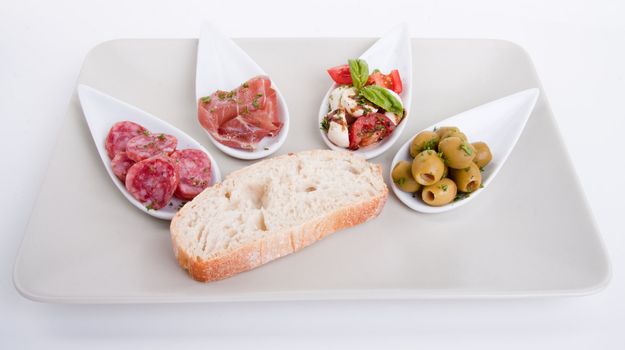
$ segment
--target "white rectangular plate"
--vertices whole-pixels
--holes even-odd
[[[206,284],[195,282],[182,271],[173,256],[167,222],[152,218],[136,209],[117,191],[100,162],[77,99],[73,97],[15,265],[14,280],[19,291],[27,297],[38,301],[96,303],[225,301],[232,300],[359,299],[501,297],[581,295],[599,291],[609,280],[610,268],[602,243],[557,129],[544,92],[515,149],[491,187],[469,205],[444,214],[418,214],[405,206],[391,193],[382,214],[373,221],[332,235],[300,252],[223,281]],[[399,147],[418,130],[463,110],[540,84],[529,57],[521,48],[508,42],[491,40],[437,40],[413,39],[413,111],[401,139],[384,154],[372,160],[382,164],[386,175],[392,158]],[[87,56],[78,83],[86,84],[148,111],[185,131],[205,146],[215,157],[224,174],[251,163],[227,157],[211,144],[197,122],[194,83],[197,40],[114,40],[99,45]],[[325,147],[318,133],[317,109],[330,81],[324,70],[361,54],[374,39],[243,39],[237,41],[281,87],[291,112],[291,129],[286,142],[278,154]]]

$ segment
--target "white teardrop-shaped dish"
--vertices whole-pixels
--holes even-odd
[[[393,69],[398,69],[403,85],[403,89],[400,95],[405,111],[405,116],[390,136],[377,143],[351,152],[362,155],[368,160],[381,154],[391,147],[397,140],[400,136],[410,116],[410,112],[412,96],[412,50],[408,25],[404,23],[398,26],[374,43],[360,58],[366,60],[371,73],[376,68],[387,75]],[[328,112],[328,99],[331,93],[338,85],[334,83],[329,89],[322,100],[319,111],[319,124]],[[320,129],[319,131],[324,142],[330,149],[337,150],[346,150],[335,145],[328,139],[326,132]],[[346,63],[349,58],[344,58]],[[337,62],[338,65],[343,63]]]
[[[484,104],[439,122],[423,130],[432,130],[436,127],[456,126],[467,136],[470,142],[482,141],[488,144],[493,157],[491,162],[484,169],[482,176],[482,183],[483,187],[472,193],[466,198],[438,207],[429,206],[422,201],[420,197],[416,198],[410,193],[400,190],[392,180],[390,176],[392,189],[398,198],[405,204],[413,210],[424,213],[438,213],[448,211],[467,204],[485,190],[500,170],[516,144],[536,103],[539,96],[539,89],[535,88],[519,92],[497,100]],[[399,149],[392,162],[389,172],[393,169],[398,162],[403,160],[412,161],[408,151],[413,138],[419,133],[412,137]]]
[[[217,163],[211,155],[202,145],[180,130],[158,118],[138,108],[88,86],[84,85],[78,85],[78,94],[83,112],[100,157],[110,177],[119,190],[133,205],[149,215],[160,219],[171,220],[181,205],[187,201],[172,197],[170,204],[158,210],[148,210],[144,204],[136,200],[127,190],[124,183],[115,176],[111,167],[111,161],[108,156],[105,147],[105,141],[111,127],[117,122],[126,120],[138,123],[154,133],[163,133],[175,136],[178,140],[177,150],[189,148],[198,149],[206,153],[211,162],[211,185],[221,181],[221,174]]]
[[[229,38],[224,35],[206,21],[202,26],[198,45],[196,69],[196,105],[201,97],[208,96],[218,90],[229,91],[236,88],[251,78],[260,75],[267,75],[260,66]],[[215,146],[223,152],[235,158],[250,160],[263,158],[277,151],[285,142],[289,129],[289,111],[283,96],[274,81],[272,79],[272,87],[277,93],[279,119],[284,124],[278,135],[263,138],[254,151],[248,151],[227,146],[217,141],[207,132],[208,137]]]

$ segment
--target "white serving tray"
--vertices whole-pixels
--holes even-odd
[[[17,289],[27,298],[48,302],[103,303],[353,299],[508,297],[583,295],[601,290],[609,282],[610,266],[597,230],[543,92],[519,142],[489,190],[464,207],[443,214],[421,214],[408,209],[391,192],[382,214],[371,222],[334,234],[300,252],[223,281],[206,284],[193,281],[180,269],[173,256],[167,222],[146,216],[135,208],[115,189],[97,155],[77,99],[73,97],[15,265],[14,280]],[[514,43],[492,40],[439,40],[413,39],[413,90],[412,113],[402,137],[389,151],[371,161],[383,163],[385,177],[394,153],[415,132],[442,119],[485,102],[540,85],[529,56]],[[86,58],[78,83],[87,84],[163,118],[200,142],[214,155],[224,175],[252,162],[227,157],[213,146],[197,122],[194,83],[197,40],[132,40],[108,41],[94,48]],[[318,133],[317,107],[328,86],[327,68],[361,53],[374,39],[242,39],[236,41],[253,57],[282,89],[291,111],[291,132],[278,154],[325,147]]]

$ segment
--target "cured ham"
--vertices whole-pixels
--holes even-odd
[[[282,127],[279,117],[276,91],[272,88],[270,78],[262,75],[251,79],[232,91],[217,91],[211,95],[201,98],[198,102],[198,118],[201,125],[214,139],[223,144],[230,147],[247,150],[254,150],[259,142],[265,137],[271,137],[277,135]]]

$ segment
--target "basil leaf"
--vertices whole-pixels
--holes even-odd
[[[372,103],[384,109],[385,110],[393,113],[400,117],[403,117],[403,107],[400,101],[391,93],[386,89],[382,87],[375,85],[365,86],[365,87],[361,89],[360,94]]]
[[[350,72],[351,77],[353,82],[353,86],[358,90],[365,86],[369,76],[369,70],[368,65],[365,60],[359,59],[350,59],[348,61]]]

